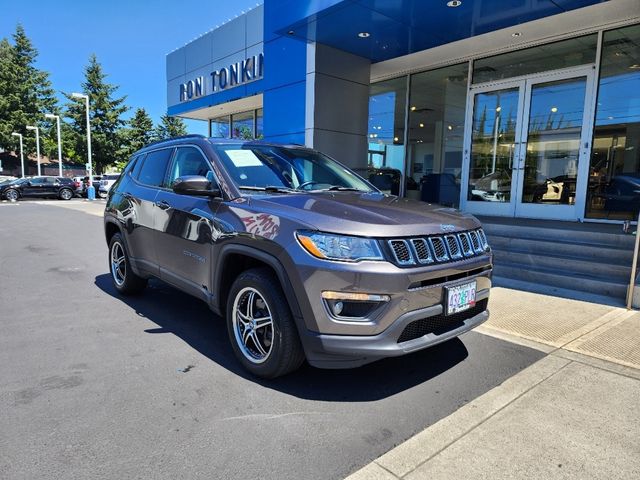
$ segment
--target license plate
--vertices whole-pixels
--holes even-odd
[[[446,287],[446,310],[445,314],[448,315],[464,311],[476,305],[476,280],[465,284],[451,287]]]

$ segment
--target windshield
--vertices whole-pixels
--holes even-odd
[[[214,146],[226,170],[240,188],[253,189],[278,188],[305,191],[330,190],[354,190],[366,192],[376,191],[355,173],[326,156],[306,149],[264,145],[231,144]]]

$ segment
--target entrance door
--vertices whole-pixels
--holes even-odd
[[[467,136],[465,162],[466,166],[462,204],[465,210],[478,214],[576,220],[584,210],[589,157],[589,140],[591,129],[590,103],[593,71],[590,67],[567,72],[549,73],[471,89],[468,119],[471,130]]]

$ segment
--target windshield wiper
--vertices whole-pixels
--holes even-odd
[[[275,193],[300,193],[288,187],[281,186],[277,186],[269,185],[264,187],[252,186],[239,186],[240,189],[247,190],[258,191],[262,191],[270,193],[274,192]]]
[[[365,190],[357,189],[359,188],[341,186],[337,186],[333,185],[325,190],[332,191],[348,191],[365,192]]]

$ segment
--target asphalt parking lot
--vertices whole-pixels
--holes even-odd
[[[119,298],[111,285],[101,218],[73,209],[33,202],[0,205],[0,466],[0,478],[14,479],[167,478],[285,478],[328,479],[344,477],[541,358],[543,353],[474,332],[429,350],[351,370],[325,371],[305,366],[300,371],[275,381],[259,381],[246,375],[236,363],[227,340],[224,324],[202,303],[159,282],[152,282],[144,295],[133,298]]]

